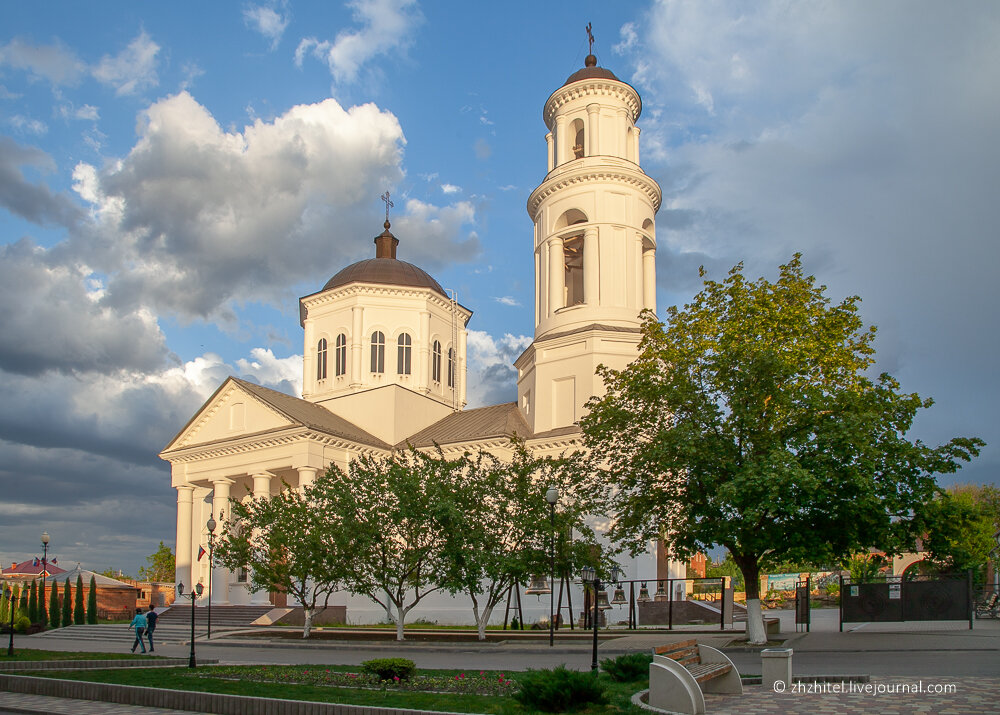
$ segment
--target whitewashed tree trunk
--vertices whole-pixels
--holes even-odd
[[[747,643],[753,645],[763,645],[767,643],[767,638],[764,626],[760,598],[747,598]]]
[[[314,609],[304,606],[303,609],[304,621],[303,634],[303,638],[308,638],[310,637],[312,622],[314,615]]]

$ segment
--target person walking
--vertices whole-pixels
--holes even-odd
[[[147,625],[147,620],[140,610],[137,610],[135,616],[128,627],[134,628],[135,634],[135,640],[130,651],[134,653],[137,646],[141,648],[144,655],[146,651],[143,638]]]
[[[146,630],[146,635],[149,643],[149,647],[150,652],[154,652],[153,634],[156,626],[156,622],[158,615],[152,606],[151,606],[145,615],[147,623]]]

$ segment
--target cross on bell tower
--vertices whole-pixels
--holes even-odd
[[[390,200],[390,194],[387,190],[380,198],[386,205],[386,211],[385,228],[388,229],[389,227],[389,208],[394,207],[394,203]]]

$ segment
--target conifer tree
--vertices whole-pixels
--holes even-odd
[[[29,619],[33,624],[40,620],[39,616],[38,599],[38,591],[36,582],[32,580],[30,587],[30,594],[28,604],[28,609],[27,614]]]
[[[97,624],[97,604],[96,581],[96,577],[92,575],[89,586],[87,608],[87,624]]]
[[[19,610],[26,616],[29,612],[29,599],[28,594],[29,590],[27,586],[22,585],[20,590],[19,603]]]
[[[48,615],[49,623],[52,628],[58,628],[60,624],[60,612],[59,589],[57,581],[52,581],[49,599],[49,611]]]
[[[69,577],[67,577],[64,584],[63,595],[61,607],[61,626],[66,627],[72,624],[72,614],[71,587]]]
[[[85,621],[83,590],[82,574],[78,574],[74,596],[73,622],[77,625],[82,625]]]

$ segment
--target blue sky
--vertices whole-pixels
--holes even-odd
[[[699,264],[718,277],[740,260],[751,275],[769,275],[796,250],[834,298],[858,293],[866,320],[879,326],[879,366],[937,404],[919,420],[914,435],[936,444],[955,435],[978,435],[991,444],[960,481],[997,481],[997,288],[996,188],[1000,183],[1000,8],[993,3],[643,2],[461,3],[361,0],[349,3],[5,3],[0,10],[0,483],[0,561],[34,556],[40,531],[47,527],[60,562],[135,570],[161,539],[172,544],[174,508],[167,467],[154,456],[230,373],[294,393],[302,376],[297,302],[350,262],[370,256],[384,216],[379,194],[390,190],[400,258],[424,267],[472,309],[469,385],[472,407],[514,398],[512,361],[532,336],[531,229],[524,202],[546,171],[542,103],[584,61],[587,22],[593,23],[598,61],[641,91],[642,166],[665,190],[658,220],[658,305],[681,303],[697,291]]]

